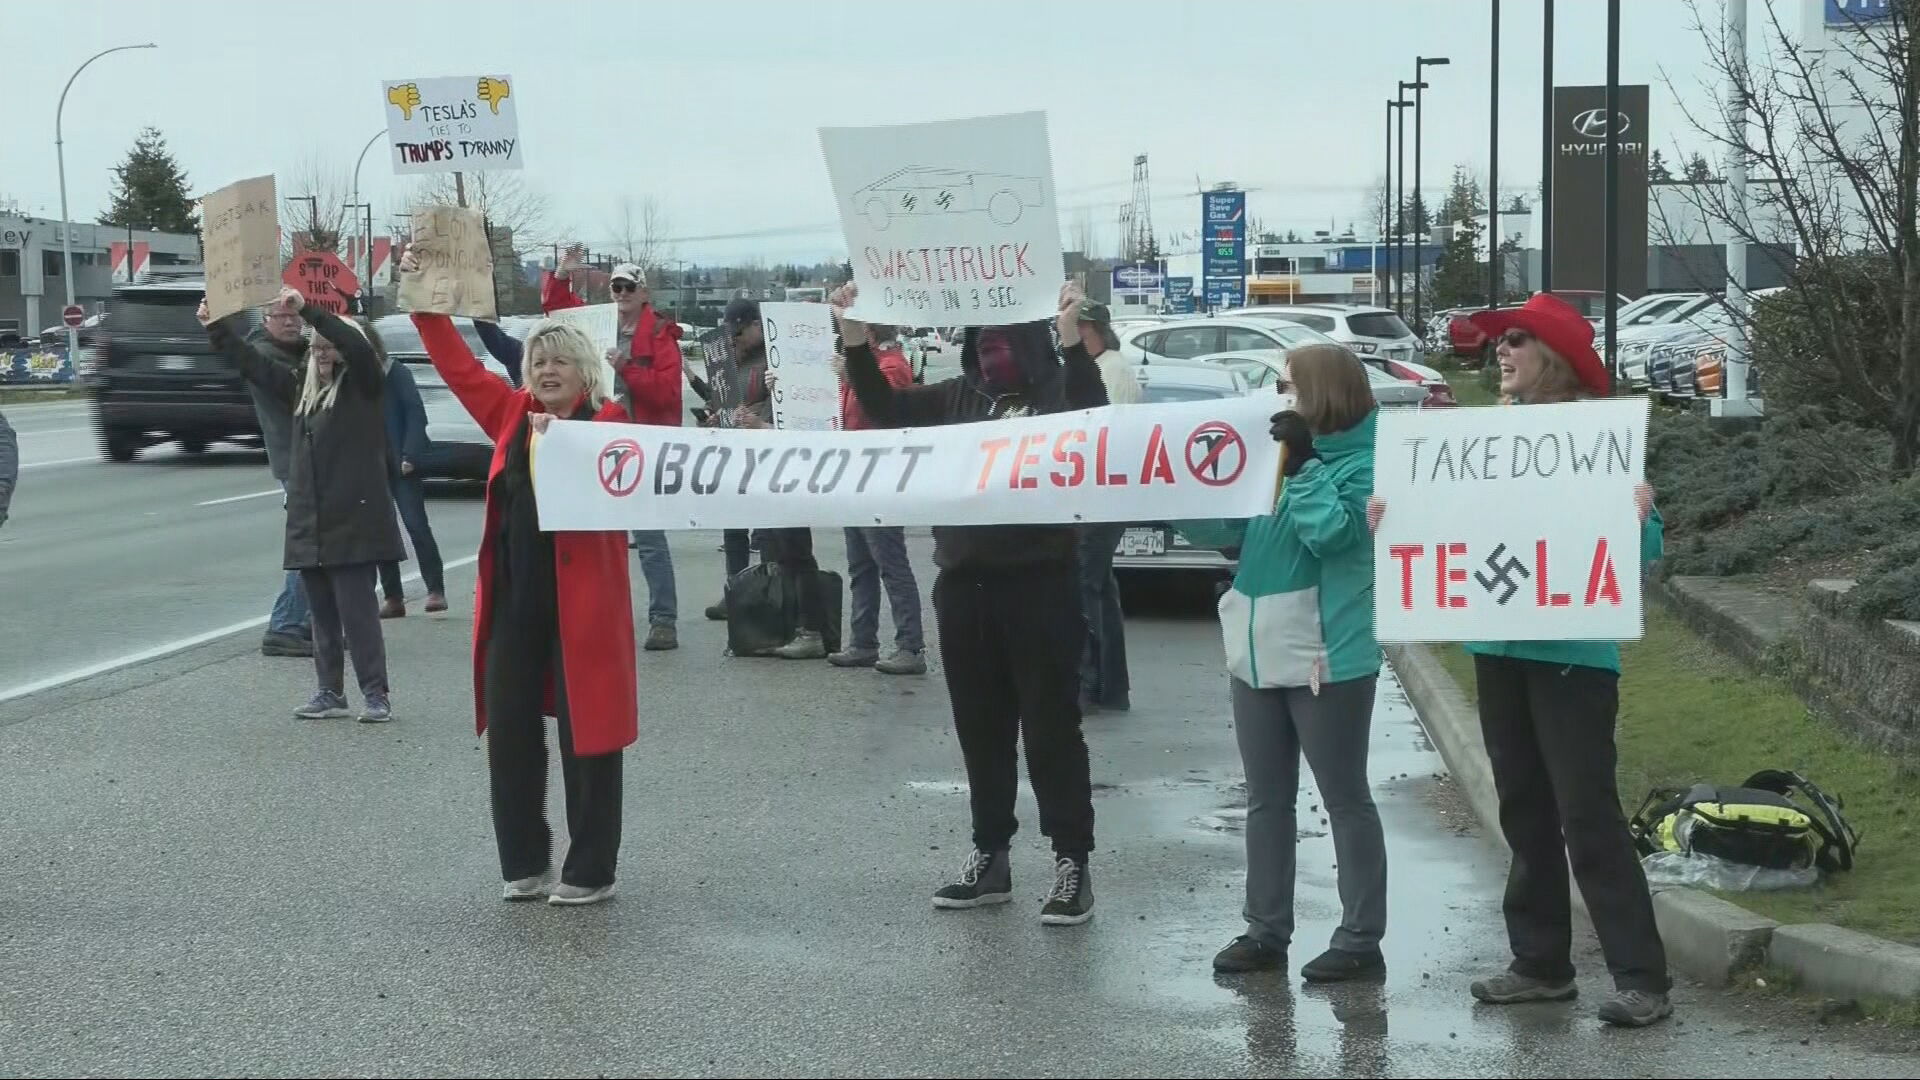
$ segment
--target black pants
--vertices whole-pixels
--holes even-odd
[[[1080,596],[1089,631],[1080,669],[1083,698],[1105,708],[1125,709],[1130,707],[1130,684],[1126,653],[1124,616],[1119,595],[1119,585],[1113,569],[1115,550],[1127,526],[1123,523],[1101,523],[1081,526],[1078,550]]]
[[[825,617],[820,607],[821,596],[811,580],[820,568],[813,550],[813,537],[809,528],[757,529],[762,560],[779,566],[784,573],[800,576],[807,586],[802,588],[798,630],[825,630]]]
[[[1635,854],[1617,793],[1615,729],[1618,704],[1618,675],[1601,669],[1477,655],[1476,678],[1480,718],[1498,796],[1501,826],[1513,857],[1503,906],[1517,974],[1558,982],[1572,979],[1569,858],[1617,989],[1666,992],[1671,984],[1645,877]]]
[[[570,844],[561,875],[562,883],[594,889],[614,882],[622,819],[622,752],[583,758],[575,753],[557,626],[531,627],[496,618],[487,645],[485,679],[488,757],[493,818],[503,879],[513,881],[546,873],[552,864],[552,835],[547,819],[547,759],[543,698],[549,672],[552,676]]]
[[[1029,773],[1039,806],[1041,830],[1060,856],[1084,860],[1094,846],[1089,755],[1080,724],[1079,667],[1085,635],[1075,566],[1069,561],[992,576],[942,570],[933,589],[941,652],[957,733],[969,777],[974,846],[987,852],[1007,848],[1017,829],[1018,743],[1024,738]]]
[[[364,697],[387,695],[389,687],[383,634],[374,587],[376,567],[371,562],[346,566],[303,569],[300,573],[310,606],[316,674],[319,689],[343,693],[346,653],[351,651],[355,673]]]
[[[430,594],[445,596],[443,560],[432,532],[426,509],[424,481],[416,474],[409,476],[394,474],[389,477],[393,500],[413,546],[415,557],[420,566],[424,585]],[[380,563],[379,572],[382,592],[387,599],[397,600],[405,598],[399,565],[397,561]]]
[[[729,529],[723,531],[723,543],[726,571],[729,580],[747,568],[750,562],[750,531],[743,529]]]

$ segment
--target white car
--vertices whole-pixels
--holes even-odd
[[[1220,365],[1234,370],[1244,378],[1253,393],[1273,387],[1286,379],[1286,355],[1278,350],[1248,350],[1242,352],[1213,354],[1192,359],[1191,363]],[[1421,408],[1427,405],[1428,391],[1420,385],[1393,377],[1371,366],[1364,365],[1376,403],[1382,408]]]
[[[1225,581],[1237,567],[1237,551],[1224,551],[1192,545],[1166,522],[1129,523],[1116,546],[1114,566],[1119,571],[1174,570],[1209,572]],[[1143,390],[1142,404],[1124,408],[1140,408],[1168,402],[1224,399],[1246,395],[1250,390],[1243,377],[1229,366],[1165,361],[1136,366],[1133,371]]]
[[[1370,361],[1383,360],[1403,364],[1420,373],[1423,379],[1439,379],[1439,372],[1425,365],[1426,351],[1424,342],[1393,310],[1364,305],[1310,303],[1287,305],[1267,305],[1235,309],[1223,314],[1239,318],[1276,319],[1297,323],[1318,331],[1343,344]]]
[[[1450,407],[1456,404],[1448,383],[1440,373],[1426,367],[1359,351],[1350,344],[1286,317],[1255,317],[1242,315],[1181,322],[1134,332],[1122,338],[1122,353],[1137,362],[1166,359],[1183,360],[1223,353],[1286,351],[1309,344],[1342,344],[1353,350],[1368,367],[1421,389],[1425,407]]]

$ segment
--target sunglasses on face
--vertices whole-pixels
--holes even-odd
[[[1508,348],[1519,348],[1534,340],[1533,335],[1521,329],[1510,329],[1502,336],[1502,340]]]
[[[625,280],[618,280],[611,283],[611,291],[615,294],[638,292],[639,287],[636,283]]]

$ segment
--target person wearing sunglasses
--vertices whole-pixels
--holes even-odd
[[[627,404],[636,424],[679,427],[682,422],[683,365],[679,342],[682,333],[677,321],[660,317],[652,306],[643,268],[630,262],[614,266],[608,283],[618,314],[615,344],[605,357],[627,391]],[[649,652],[677,649],[677,589],[669,545],[664,530],[637,530],[629,534],[649,590],[649,630],[642,647]],[[543,285],[542,306],[546,312],[585,305],[571,282],[583,259],[579,247],[570,249]]]
[[[1572,920],[1568,879],[1569,861],[1591,916],[1616,991],[1597,1010],[1602,1022],[1640,1028],[1672,1015],[1667,964],[1644,874],[1635,852],[1616,788],[1616,729],[1621,656],[1617,643],[1585,641],[1472,642],[1479,717],[1498,796],[1501,827],[1513,856],[1503,905],[1514,959],[1506,971],[1471,983],[1472,996],[1490,1005],[1569,1000],[1577,995],[1571,954]],[[1563,403],[1610,396],[1608,371],[1593,347],[1593,327],[1571,305],[1543,292],[1518,309],[1477,312],[1469,320],[1496,342],[1501,392],[1514,405]],[[1648,484],[1635,488],[1643,565],[1659,558],[1663,547],[1663,525]],[[1388,508],[1377,496],[1368,503],[1369,526],[1376,529]]]

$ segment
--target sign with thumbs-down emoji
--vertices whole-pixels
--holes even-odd
[[[511,77],[501,75],[394,80],[383,85],[393,165],[397,174],[518,169],[523,167]]]

